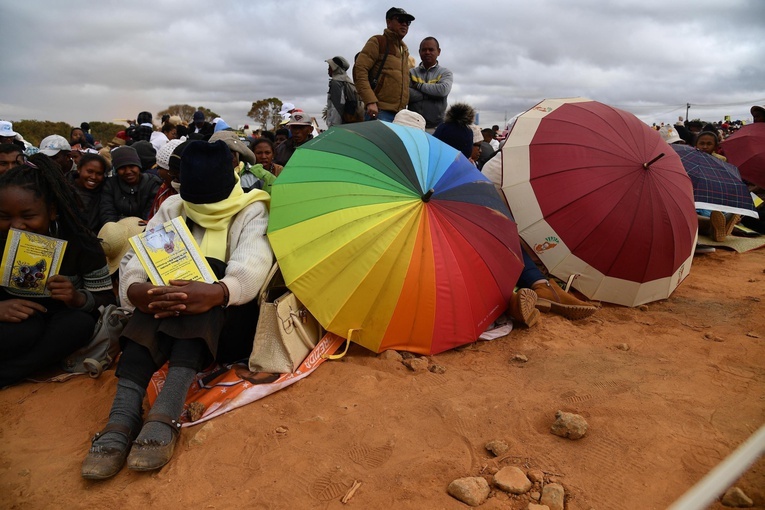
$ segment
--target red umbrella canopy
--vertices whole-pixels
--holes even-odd
[[[742,178],[761,187],[765,187],[765,123],[755,123],[745,126],[722,142],[722,148],[726,157],[730,163],[738,167]]]
[[[551,273],[562,278],[577,274],[574,285],[588,297],[631,306],[667,297],[689,272],[697,234],[697,225],[692,184],[678,156],[661,138],[659,134],[630,113],[584,98],[546,100],[519,117],[503,147],[503,190],[516,220],[521,236],[536,251]]]

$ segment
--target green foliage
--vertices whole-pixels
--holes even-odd
[[[165,109],[157,113],[155,119],[160,120],[163,115],[167,114],[171,116],[176,115],[180,117],[182,122],[187,125],[191,124],[193,120],[193,114],[198,110],[202,111],[205,115],[206,120],[210,121],[220,115],[203,106],[195,107],[185,104],[179,104],[177,105],[172,105]]]
[[[60,135],[69,140],[71,129],[74,127],[64,122],[58,122],[31,120],[22,120],[13,122],[13,129],[24,137],[24,139],[35,146],[39,146],[41,140],[48,136],[53,134]]]
[[[71,130],[75,127],[65,122],[58,122],[31,120],[21,120],[13,123],[14,130],[21,134],[25,140],[34,145],[39,147],[40,142],[46,137],[53,134],[60,135],[69,141]],[[89,121],[91,128],[90,132],[96,141],[100,141],[104,146],[113,139],[117,132],[121,131],[126,129],[124,125],[117,124],[109,122]]]
[[[112,122],[90,121],[89,122],[91,128],[90,132],[94,139],[94,140],[100,142],[104,147],[115,137],[118,132],[126,129],[125,125],[117,124]]]
[[[252,103],[252,107],[246,115],[260,124],[261,129],[265,130],[269,130],[269,123],[275,129],[281,121],[281,117],[279,112],[283,103],[280,99],[273,97],[275,98],[262,99]]]

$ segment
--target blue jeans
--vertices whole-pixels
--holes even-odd
[[[385,110],[379,110],[377,119],[373,119],[365,113],[364,118],[365,121],[374,120],[380,120],[388,122],[393,122],[396,112],[389,111]]]

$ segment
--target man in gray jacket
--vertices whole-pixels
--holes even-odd
[[[443,121],[445,112],[447,108],[447,97],[451,90],[453,81],[453,76],[450,70],[440,65],[437,60],[441,52],[438,41],[433,37],[427,37],[420,42],[419,53],[422,62],[418,66],[410,69],[410,85],[408,109],[422,115],[426,120],[426,131],[432,134],[436,127]]]

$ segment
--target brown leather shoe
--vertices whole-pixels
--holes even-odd
[[[595,305],[580,300],[569,293],[563,291],[553,279],[547,281],[538,283],[532,286],[538,297],[536,306],[540,311],[554,313],[562,316],[570,320],[579,320],[593,315],[598,309]]]
[[[102,480],[110,478],[116,475],[123,467],[131,447],[132,442],[137,434],[130,430],[127,426],[119,424],[109,423],[103,430],[95,434],[92,440],[92,445],[87,455],[82,464],[81,471],[81,476],[86,479],[95,480]],[[94,445],[95,441],[107,432],[113,432],[124,435],[127,439],[128,443],[124,449],[114,448],[110,447],[106,448]]]
[[[515,293],[510,298],[508,311],[513,320],[521,323],[528,327],[534,326],[538,321],[541,313],[536,309],[537,299],[537,295],[533,290],[526,288],[521,288]]]
[[[717,242],[723,242],[732,232],[736,224],[741,220],[741,216],[737,214],[733,214],[728,219],[721,211],[712,211],[710,216],[711,234],[712,239]]]
[[[143,424],[150,422],[158,422],[163,423],[169,426],[173,432],[171,440],[167,443],[150,440],[135,441],[127,459],[127,468],[136,471],[150,471],[158,469],[162,467],[169,462],[174,452],[174,448],[180,433],[181,423],[163,414],[149,414]]]

